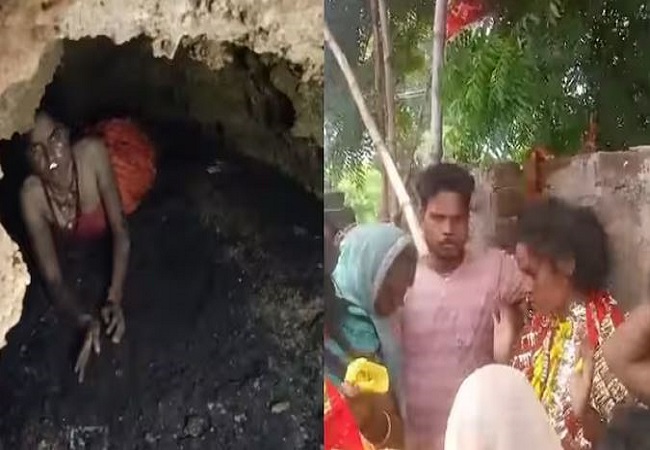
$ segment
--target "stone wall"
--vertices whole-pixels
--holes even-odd
[[[486,170],[478,170],[474,172],[476,183],[476,191],[471,205],[472,211],[471,231],[472,235],[472,245],[481,248],[490,245],[498,246],[510,251],[514,250],[516,219],[524,203],[524,188],[523,175],[518,165],[511,163],[498,163]]]
[[[650,299],[650,175],[650,147],[621,152],[603,152],[558,159],[544,163],[543,169],[546,174],[546,192],[576,204],[593,207],[603,223],[610,237],[613,267],[610,283],[613,293],[626,310]],[[507,247],[513,245],[515,217],[522,205],[524,184],[522,174],[516,166],[508,164],[499,164],[486,171],[477,173],[477,193],[474,207],[475,217],[473,221],[476,245],[494,244]]]
[[[0,349],[6,344],[6,335],[20,319],[23,309],[23,300],[27,287],[30,282],[30,277],[25,263],[18,247],[11,239],[4,229],[0,227]]]

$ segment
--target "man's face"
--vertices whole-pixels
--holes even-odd
[[[468,238],[469,228],[469,212],[462,196],[458,193],[442,191],[430,199],[427,204],[423,206],[422,217],[422,225],[424,234],[429,250],[437,257],[443,260],[455,260],[462,258]]]

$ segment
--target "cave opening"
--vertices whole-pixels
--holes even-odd
[[[6,336],[7,344],[0,352],[0,445],[14,449],[203,448],[317,448],[320,441],[320,331],[322,275],[322,203],[269,164],[269,155],[296,152],[313,144],[292,138],[290,131],[296,115],[291,100],[273,87],[263,58],[243,48],[231,48],[228,61],[218,71],[195,59],[192,44],[178,50],[173,60],[153,58],[148,39],[135,39],[119,46],[102,37],[65,42],[61,62],[41,101],[41,107],[81,136],[88,126],[106,118],[130,117],[149,135],[157,150],[157,174],[154,187],[128,221],[132,245],[123,303],[127,329],[123,342],[116,346],[104,340],[100,356],[91,358],[85,382],[79,385],[72,370],[82,337],[59,319],[36,269],[20,211],[19,190],[28,172],[25,134],[0,143],[0,221],[24,254],[32,278],[19,322]],[[111,270],[110,238],[91,243],[64,245],[59,260],[68,280],[84,300],[96,304],[104,299]]]

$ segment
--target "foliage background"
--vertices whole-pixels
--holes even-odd
[[[598,146],[600,150],[617,150],[648,143],[650,122],[650,4],[629,0],[565,0],[539,1],[491,0],[489,18],[461,34],[447,45],[443,81],[444,150],[446,158],[476,165],[487,164],[494,160],[522,161],[532,146],[541,145],[558,154],[572,154],[580,150],[582,137],[587,128],[590,114],[594,115],[598,124]],[[398,102],[396,160],[404,175],[414,162],[416,168],[428,160],[426,134],[430,121],[429,94],[431,33],[433,6],[430,1],[406,0],[389,0],[396,92],[421,92]],[[369,179],[373,153],[336,63],[326,54],[326,156],[327,177],[333,187],[340,187],[358,205],[379,200]],[[352,61],[365,94],[372,102],[373,66],[366,1],[326,0],[326,16],[334,34]],[[367,206],[356,206],[365,217]]]

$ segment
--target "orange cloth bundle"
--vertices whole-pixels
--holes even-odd
[[[156,177],[155,154],[155,148],[148,136],[132,121],[128,119],[109,119],[94,126],[91,131],[102,138],[108,150],[116,179],[116,183],[120,194],[124,211],[126,215],[133,213],[138,207],[145,196],[152,187]]]

